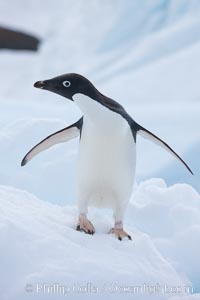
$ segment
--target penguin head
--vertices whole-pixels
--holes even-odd
[[[73,97],[76,93],[83,94],[89,96],[94,99],[99,92],[97,90],[90,81],[83,76],[78,74],[72,73],[62,75],[58,76],[51,79],[40,81],[35,82],[34,87],[47,90],[60,95],[73,101]]]

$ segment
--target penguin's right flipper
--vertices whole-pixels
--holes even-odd
[[[39,143],[35,146],[26,154],[21,163],[21,166],[23,166],[27,164],[31,159],[41,152],[49,148],[58,143],[66,142],[70,140],[79,136],[80,136],[81,131],[83,122],[83,117],[80,119],[75,123],[50,135],[44,139]]]

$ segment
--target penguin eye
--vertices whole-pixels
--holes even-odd
[[[70,81],[63,81],[62,85],[63,83],[63,86],[68,87],[72,84],[71,83]]]

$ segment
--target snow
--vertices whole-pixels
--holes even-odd
[[[199,144],[200,132],[199,109],[200,87],[199,83],[200,69],[199,55],[200,51],[200,0],[155,0],[149,1],[125,0],[88,0],[86,6],[83,0],[74,1],[66,0],[48,1],[30,0],[0,1],[0,11],[1,25],[12,27],[32,33],[41,38],[42,42],[38,53],[0,51],[0,80],[1,84],[0,103],[0,163],[1,167],[0,174],[0,256],[1,300],[36,298],[36,283],[52,283],[71,284],[92,282],[98,286],[115,282],[126,285],[156,284],[178,286],[192,286],[194,295],[181,295],[182,300],[199,299],[200,290],[199,277],[200,210],[199,201],[200,183]],[[120,242],[106,233],[112,225],[111,212],[102,210],[91,210],[90,217],[95,224],[97,233],[92,237],[74,231],[77,216],[76,201],[76,162],[78,146],[78,139],[56,146],[40,154],[25,167],[21,168],[20,163],[27,151],[46,136],[78,120],[81,114],[75,105],[60,96],[43,91],[36,90],[32,86],[35,81],[52,77],[67,72],[77,72],[89,78],[101,92],[120,102],[137,122],[165,140],[189,165],[196,176],[191,176],[183,166],[162,149],[138,137],[137,142],[137,165],[136,184],[125,222],[126,229],[135,237],[133,242],[126,241]],[[158,293],[152,297],[159,300],[166,299],[179,300],[180,296],[167,293]],[[94,295],[71,293],[70,298],[93,298]],[[104,298],[121,299],[121,293],[106,293]],[[34,284],[34,292],[25,292],[26,284]],[[51,296],[38,293],[36,299],[45,299]],[[151,298],[141,294],[135,296],[136,300]],[[127,298],[133,298],[132,294],[125,294]],[[103,298],[99,292],[95,297]]]
[[[41,285],[64,284],[69,288],[76,284],[76,289],[89,283],[99,288],[99,292],[94,294],[90,292],[83,294],[71,290],[70,298],[100,297],[103,293],[105,299],[121,299],[122,292],[116,291],[116,286],[148,286],[152,285],[164,287],[187,287],[190,292],[194,291],[199,292],[199,252],[196,246],[200,241],[200,196],[188,185],[175,185],[168,188],[163,180],[153,179],[140,184],[136,189],[129,207],[125,225],[126,229],[133,237],[133,241],[124,240],[121,242],[107,232],[112,226],[112,219],[109,211],[103,211],[91,209],[89,213],[90,219],[95,225],[96,233],[92,236],[75,231],[77,216],[77,208],[73,205],[61,206],[40,200],[30,193],[7,186],[0,186],[0,222],[1,238],[0,242],[1,254],[0,259],[1,299],[36,299],[48,299],[49,293],[42,291]],[[172,293],[156,292],[153,299],[174,299]],[[146,295],[138,292],[137,299],[146,299]],[[108,290],[104,292],[100,291],[105,284]],[[63,298],[57,290],[56,299]],[[130,292],[125,296],[132,298],[134,294]],[[32,289],[28,285],[32,286],[33,291],[28,293],[25,289]],[[187,295],[187,290],[182,291],[182,295]]]

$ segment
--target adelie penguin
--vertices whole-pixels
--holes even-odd
[[[58,143],[67,141],[77,137],[80,137],[80,144],[78,166],[78,209],[79,213],[78,222],[76,229],[89,234],[95,234],[95,229],[92,223],[88,220],[87,215],[89,206],[95,206],[113,209],[114,222],[114,226],[111,230],[119,240],[125,237],[132,238],[124,229],[123,224],[125,212],[131,196],[135,173],[136,157],[136,138],[138,134],[158,144],[168,151],[174,156],[193,174],[188,165],[163,141],[158,137],[134,121],[122,106],[117,102],[99,92],[89,80],[82,76],[74,73],[70,73],[47,80],[38,81],[33,85],[37,88],[47,90],[60,95],[74,102],[81,109],[83,116],[77,122],[47,137],[31,149],[26,155],[22,161],[21,165],[23,166],[35,156],[42,151]]]

